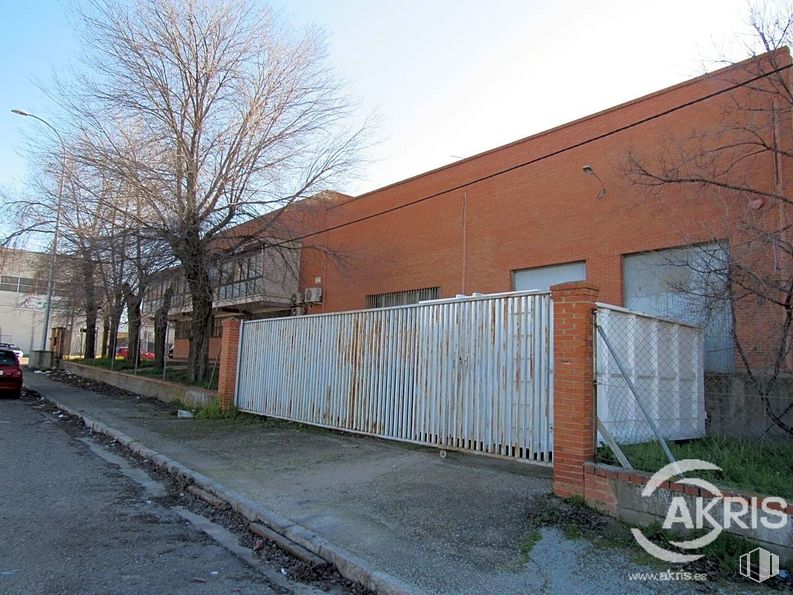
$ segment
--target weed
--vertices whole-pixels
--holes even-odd
[[[520,553],[520,564],[523,565],[528,562],[531,552],[534,547],[541,539],[541,534],[539,529],[534,526],[524,538],[519,547]]]
[[[722,573],[727,575],[736,573],[739,557],[757,547],[757,544],[734,534],[726,532],[722,532],[714,542],[700,549],[699,552],[704,553],[707,559],[712,563],[716,564]]]
[[[195,417],[199,419],[230,419],[238,417],[238,410],[233,405],[225,411],[222,410],[220,399],[212,398],[207,405],[197,410]]]

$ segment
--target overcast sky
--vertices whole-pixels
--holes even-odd
[[[497,0],[278,0],[273,3],[293,25],[317,24],[329,33],[331,63],[361,100],[363,111],[377,110],[381,124],[376,136],[381,141],[372,156],[376,160],[361,171],[361,178],[338,190],[358,194],[526,136],[701,74],[719,58],[742,59],[742,43],[748,41],[745,0],[579,1]],[[66,17],[69,0],[5,0],[0,29],[0,52],[3,57],[0,72],[0,186],[21,188],[26,177],[25,160],[18,155],[35,122],[10,114],[11,107],[27,109],[45,117],[54,109],[34,81],[46,81],[76,58],[79,50]]]

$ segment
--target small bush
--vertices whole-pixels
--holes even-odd
[[[238,413],[236,407],[232,406],[225,411],[222,410],[220,399],[211,399],[207,405],[197,410],[194,417],[201,419],[228,419],[237,417]]]

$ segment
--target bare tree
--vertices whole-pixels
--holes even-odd
[[[793,242],[793,203],[791,169],[793,165],[793,81],[789,46],[793,40],[793,9],[770,4],[751,9],[751,20],[762,53],[723,72],[721,84],[730,90],[723,102],[721,121],[715,127],[693,131],[686,138],[670,138],[659,151],[627,154],[625,172],[632,181],[653,192],[680,185],[695,187],[720,204],[724,220],[712,225],[712,241],[729,240],[729,249],[720,258],[691,251],[692,257],[680,264],[700,278],[724,279],[724,283],[698,283],[697,288],[679,287],[706,312],[727,303],[732,316],[732,337],[739,365],[745,372],[770,421],[789,436],[793,436],[793,422],[789,416],[793,403],[777,403],[770,397],[780,390],[781,379],[793,371]]]
[[[164,368],[166,359],[168,356],[168,351],[166,346],[167,340],[168,313],[170,309],[173,292],[173,285],[169,285],[163,290],[162,301],[154,313],[155,355],[154,368],[160,370]]]
[[[50,211],[60,208],[64,242],[67,246],[62,246],[74,256],[82,297],[82,303],[86,322],[83,354],[84,358],[94,358],[96,354],[97,323],[99,311],[96,286],[101,246],[109,241],[105,219],[109,210],[106,205],[108,198],[108,184],[102,180],[98,180],[77,164],[73,162],[67,177],[62,204],[52,204]]]
[[[7,222],[9,234],[4,241],[46,239],[54,242],[53,227],[60,209],[59,257],[56,275],[60,298],[54,303],[68,302],[72,318],[76,307],[81,310],[86,320],[86,335],[83,349],[87,357],[94,357],[98,308],[95,277],[99,245],[102,241],[103,227],[102,215],[103,207],[102,200],[95,200],[96,192],[86,193],[87,173],[72,157],[65,162],[63,195],[59,198],[57,187],[62,165],[62,149],[59,144],[55,150],[47,144],[31,146],[30,156],[39,169],[39,175],[31,184],[31,195],[20,198],[5,197],[4,207],[15,214],[14,221]]]
[[[327,187],[355,164],[367,125],[349,127],[352,105],[327,67],[324,38],[314,30],[297,36],[285,30],[270,13],[245,0],[141,0],[129,2],[94,0],[81,17],[85,27],[86,71],[68,95],[67,107],[85,131],[90,131],[92,141],[82,152],[92,164],[131,188],[146,206],[141,217],[127,214],[140,236],[167,242],[183,269],[192,302],[188,381],[198,381],[207,373],[211,310],[213,298],[209,275],[213,240],[226,229],[264,213],[288,206],[295,200]]]

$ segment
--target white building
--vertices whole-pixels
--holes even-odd
[[[50,255],[23,250],[9,249],[0,249],[0,342],[14,343],[27,355],[34,349],[41,349],[47,290],[47,274]],[[65,346],[64,355],[76,355],[82,353],[83,335],[79,330],[84,327],[84,317],[77,315],[67,307],[56,282],[56,288],[48,334],[51,338],[54,332],[62,335]]]

